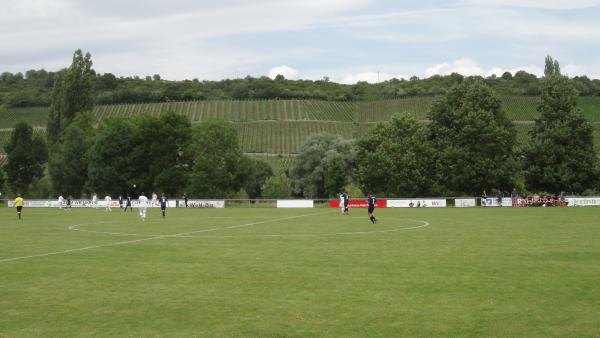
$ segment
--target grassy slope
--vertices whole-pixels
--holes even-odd
[[[264,222],[250,226],[196,233],[200,238],[163,238],[58,255],[0,263],[0,333],[13,337],[30,336],[355,336],[597,336],[600,331],[598,315],[600,300],[600,265],[600,231],[597,225],[597,208],[541,209],[464,209],[376,210],[381,222],[374,226],[367,222],[365,210],[353,210],[351,217],[341,217],[335,209],[288,210],[274,209],[172,210],[164,221],[152,209],[148,223],[141,223],[135,213],[106,215],[100,210],[72,210],[26,209],[23,222],[16,222],[13,209],[0,209],[0,259],[134,240],[158,235],[228,227]],[[96,222],[84,228],[91,230],[144,234],[148,237],[130,237],[68,231],[69,224]],[[426,228],[374,234],[336,235],[332,233],[389,230],[421,224],[407,219],[426,220],[432,224]]]
[[[425,119],[433,97],[421,97],[395,100],[351,103],[303,100],[214,101],[182,102],[101,106],[95,107],[95,115],[100,119],[120,116],[125,117],[143,113],[158,115],[170,110],[185,114],[192,122],[202,121],[209,117],[219,117],[234,122],[239,133],[240,145],[243,151],[249,153],[292,154],[297,153],[304,142],[311,134],[322,132],[337,134],[349,139],[356,138],[373,126],[375,122],[388,120],[394,112],[407,112],[419,119]],[[536,111],[538,97],[503,97],[503,106],[510,119],[520,122],[532,120],[539,115]],[[0,111],[0,128],[11,128],[18,120],[24,120],[33,125],[44,126],[47,118],[47,108],[28,108],[26,109],[7,109]],[[580,97],[579,104],[589,121],[600,122],[600,97]],[[531,124],[517,124],[519,142],[526,141]],[[10,130],[0,130],[0,145],[4,145],[10,134]],[[594,124],[595,135],[600,134],[600,124]],[[600,137],[595,137],[596,146],[600,150]]]

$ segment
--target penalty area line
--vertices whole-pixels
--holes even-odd
[[[155,236],[132,240],[89,246],[47,253],[24,256],[0,259],[0,263],[3,263],[29,259],[59,255],[85,251],[101,248],[118,246],[143,242],[147,241],[167,238],[184,237],[191,234],[236,228],[245,227],[267,223],[287,220],[312,216],[320,215],[324,213],[314,213],[310,214],[300,215],[281,218],[249,223],[231,226],[227,227],[206,229],[188,232],[166,235]],[[69,226],[69,230],[73,230],[77,225]],[[95,223],[85,223],[79,225],[90,224],[97,224]],[[107,223],[109,222],[97,222],[99,223]]]

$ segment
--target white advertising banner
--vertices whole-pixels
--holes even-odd
[[[475,207],[476,205],[476,200],[473,198],[469,199],[455,199],[455,207]]]
[[[98,200],[96,204],[92,203],[92,200],[76,199],[78,200],[71,200],[71,208],[105,208],[108,203],[104,200]],[[60,207],[58,200],[25,200],[24,207],[37,207],[56,208]],[[119,206],[118,200],[111,200],[111,208],[118,208]],[[154,203],[149,202],[148,207],[160,207],[160,203],[158,201]],[[138,200],[132,200],[132,208],[138,208],[139,204]],[[168,207],[176,207],[176,201],[168,201]],[[14,207],[14,201],[9,199],[8,203],[8,207]],[[66,199],[63,203],[62,207],[67,207]],[[123,208],[126,204],[126,201],[123,201]]]
[[[567,197],[566,200],[568,202],[568,206],[596,206],[600,205],[600,197]]]
[[[387,208],[406,208],[429,207],[435,207],[437,208],[442,207],[446,207],[446,199],[403,199],[399,200],[387,199]]]
[[[500,206],[498,202],[497,198],[493,198],[489,197],[486,200],[486,206],[491,207],[498,207]],[[502,207],[512,207],[512,199],[509,197],[506,197],[502,198]]]
[[[314,201],[312,200],[277,200],[276,204],[278,209],[279,208],[313,208],[314,206]]]
[[[187,203],[187,207],[190,208],[224,208],[225,206],[225,201],[223,200],[204,200],[190,199]],[[185,201],[183,200],[178,200],[178,207],[182,207],[185,208]]]

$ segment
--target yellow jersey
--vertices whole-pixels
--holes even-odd
[[[24,202],[24,199],[20,197],[17,197],[15,200],[15,206],[23,206]]]

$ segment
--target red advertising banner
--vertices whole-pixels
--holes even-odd
[[[365,198],[365,200],[349,200],[348,208],[367,208],[368,206],[368,202]],[[330,200],[329,203],[330,208],[340,208],[340,200]],[[385,200],[377,200],[376,203],[376,207],[379,208],[386,208],[387,206],[387,201]]]

